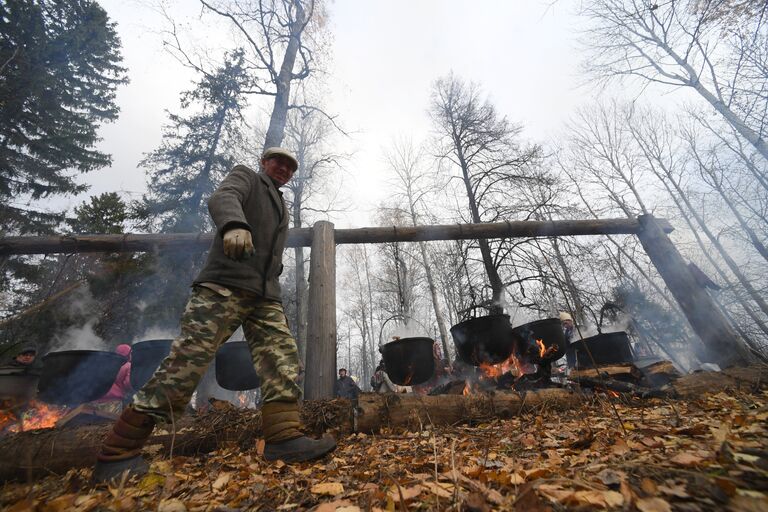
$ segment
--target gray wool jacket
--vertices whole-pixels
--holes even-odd
[[[282,195],[268,176],[263,173],[258,173],[243,165],[236,165],[208,200],[208,208],[217,229],[205,266],[195,280],[194,284],[209,282],[228,287],[250,291],[266,299],[281,301],[280,285],[278,277],[282,271],[282,255],[286,241],[289,219]],[[223,253],[223,234],[232,228],[244,228],[251,232],[255,252],[254,256],[237,261],[229,258]]]

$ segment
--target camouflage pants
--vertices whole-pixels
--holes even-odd
[[[184,411],[202,377],[220,345],[225,341],[242,325],[252,356],[256,371],[260,378],[263,402],[280,401],[297,401],[301,396],[301,391],[296,382],[299,367],[296,343],[290,331],[280,302],[264,299],[246,291],[234,289],[218,292],[203,286],[195,286],[181,320],[181,334],[173,341],[170,353],[146,385],[136,393],[133,403],[136,409],[149,414],[164,422],[171,418],[178,419]]]

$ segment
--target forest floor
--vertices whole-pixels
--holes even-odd
[[[91,469],[70,470],[65,476],[50,476],[30,484],[6,483],[0,494],[0,507],[8,511],[40,511],[157,510],[163,512],[256,510],[374,511],[439,510],[515,510],[535,512],[566,510],[618,510],[648,512],[721,510],[768,511],[768,390],[756,393],[734,392],[706,395],[696,400],[627,399],[601,396],[569,412],[542,411],[470,426],[432,427],[424,424],[420,431],[386,430],[376,435],[356,434],[340,438],[337,450],[320,462],[300,464],[266,463],[259,455],[259,444],[246,451],[233,447],[194,457],[153,457],[150,474],[112,486],[90,484]]]

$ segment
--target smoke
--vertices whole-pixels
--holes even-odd
[[[586,322],[583,324],[578,325],[578,329],[574,329],[574,340],[582,339],[597,335],[601,332],[606,333],[629,331],[632,324],[632,319],[630,315],[623,312],[620,312],[615,319],[608,322],[604,322],[602,328],[591,322]]]
[[[111,350],[107,342],[95,333],[94,328],[99,319],[99,304],[92,295],[90,289],[86,287],[77,291],[67,305],[66,312],[78,324],[62,332],[54,334],[49,348],[49,352],[69,350]]]
[[[97,321],[95,317],[86,322],[83,326],[70,328],[62,333],[55,335],[51,345],[50,352],[69,350],[111,350],[106,341],[96,334],[93,328]]]
[[[136,339],[133,343],[137,343],[141,341],[148,340],[173,339],[179,334],[178,329],[172,329],[156,327],[151,327],[146,330],[140,335]]]
[[[539,319],[538,315],[532,310],[515,306],[511,306],[504,311],[510,316],[510,324],[513,326],[517,326],[525,324]]]
[[[391,341],[395,338],[427,337],[429,337],[424,327],[420,326],[417,322],[408,319],[405,323],[397,324],[390,338],[391,339],[383,339],[384,343]]]

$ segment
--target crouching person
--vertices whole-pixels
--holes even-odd
[[[103,443],[94,471],[94,481],[109,481],[128,471],[132,474],[144,474],[149,467],[140,454],[156,423],[167,423],[179,419],[218,347],[242,325],[261,384],[263,433],[265,440],[264,459],[297,462],[319,458],[336,448],[335,440],[329,434],[316,441],[302,434],[298,403],[302,392],[296,383],[299,369],[296,343],[289,330],[280,300],[279,276],[282,270],[282,256],[288,228],[288,214],[279,189],[289,181],[298,167],[297,159],[286,149],[269,147],[263,154],[260,173],[240,165],[236,166],[212,195],[208,203],[210,213],[217,229],[205,266],[193,283],[193,289],[180,323],[181,333],[173,342],[170,353],[147,384],[134,395],[133,403],[126,408]]]

